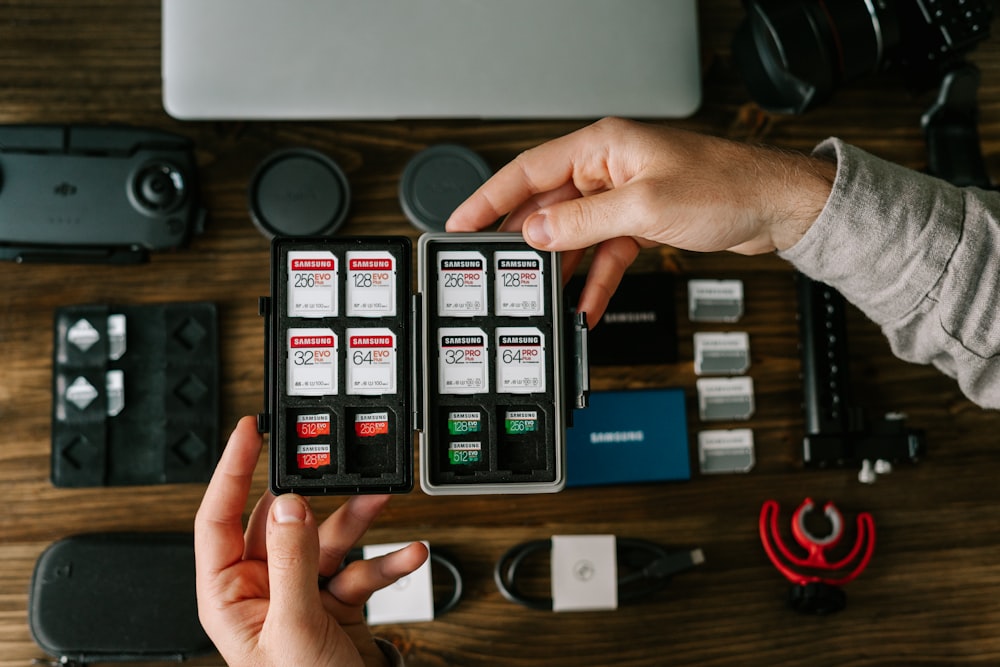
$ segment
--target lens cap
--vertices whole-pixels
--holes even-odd
[[[428,232],[443,232],[448,218],[459,205],[492,175],[492,170],[478,154],[462,146],[451,144],[439,144],[431,146],[415,155],[405,167],[400,182],[399,197],[402,208],[408,219],[417,227]]]
[[[320,152],[304,148],[289,148],[273,153],[260,164],[252,178],[249,194],[251,216],[256,226],[268,237],[281,236],[297,237],[331,235],[340,227],[346,218],[350,202],[350,193],[347,178],[335,161]]]

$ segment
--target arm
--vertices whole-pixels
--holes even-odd
[[[816,149],[819,155],[837,159],[837,176],[826,207],[800,242],[780,254],[809,276],[833,286],[882,328],[897,356],[912,362],[932,364],[957,380],[964,394],[985,408],[1000,408],[1000,318],[995,304],[1000,295],[1000,193],[958,187],[874,157],[837,140],[829,140]]]
[[[744,254],[777,251],[805,274],[834,286],[884,329],[896,354],[907,360],[932,364],[957,379],[964,393],[984,407],[1000,408],[1000,318],[994,317],[993,297],[1000,294],[1000,194],[959,188],[875,158],[835,140],[824,144],[812,157],[618,119],[607,119],[525,152],[502,169],[455,211],[448,223],[449,231],[481,230],[506,215],[501,229],[522,230],[527,243],[540,249],[564,251],[564,269],[571,274],[584,251],[593,245],[594,257],[578,306],[594,324],[603,312],[620,279],[641,248],[661,243],[692,251],[728,250]]]

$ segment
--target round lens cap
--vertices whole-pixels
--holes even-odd
[[[249,194],[251,215],[254,222],[266,236],[316,236],[333,234],[344,222],[349,208],[350,194],[347,178],[336,162],[318,151],[302,148],[290,148],[273,153],[260,164],[252,179]]]
[[[443,232],[447,219],[458,206],[492,175],[492,170],[478,154],[462,146],[451,144],[438,144],[421,151],[408,162],[402,174],[399,193],[400,203],[406,216],[416,227],[429,232]]]

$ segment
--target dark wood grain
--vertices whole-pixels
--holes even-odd
[[[376,542],[425,539],[457,555],[466,570],[466,595],[459,608],[433,622],[378,628],[402,648],[411,666],[478,665],[1000,665],[1000,521],[996,520],[1000,414],[978,410],[935,370],[895,360],[877,329],[854,310],[849,316],[852,371],[859,400],[876,411],[901,410],[928,435],[929,459],[864,487],[850,470],[804,471],[798,449],[803,430],[792,273],[780,259],[645,250],[636,267],[692,277],[730,277],[745,280],[748,312],[738,326],[750,333],[758,411],[752,420],[759,463],[748,476],[695,476],[687,483],[569,490],[557,495],[432,498],[417,491],[395,498],[366,540]],[[222,333],[224,431],[263,405],[263,339],[255,301],[268,291],[268,244],[248,220],[246,186],[258,161],[277,148],[302,144],[328,153],[344,167],[351,184],[355,205],[343,234],[417,234],[404,218],[396,198],[399,173],[415,151],[442,140],[466,144],[497,167],[532,145],[582,126],[584,121],[473,121],[181,123],[165,115],[160,102],[160,12],[158,0],[56,1],[8,0],[0,4],[0,123],[124,123],[162,127],[195,140],[209,227],[187,250],[156,255],[148,266],[114,267],[0,264],[0,483],[6,500],[0,518],[0,666],[21,667],[43,655],[30,638],[26,617],[28,583],[36,556],[55,539],[90,530],[190,530],[203,485],[67,490],[49,484],[52,317],[57,306],[85,303],[134,303],[207,300],[218,304]],[[709,133],[805,151],[832,134],[888,159],[919,169],[927,162],[918,121],[929,99],[909,95],[892,76],[878,74],[839,92],[831,104],[801,117],[769,116],[750,102],[734,67],[729,43],[743,11],[736,0],[704,0],[700,7],[705,101],[698,114],[672,124]],[[612,613],[551,614],[523,609],[504,601],[492,582],[492,564],[507,548],[523,540],[576,532],[608,532],[705,550],[706,565],[676,578],[663,594]],[[848,516],[867,509],[877,521],[879,540],[871,567],[850,587],[847,611],[827,618],[798,617],[784,606],[785,585],[758,545],[757,517],[763,499],[778,498],[787,513],[805,497],[835,500]],[[680,288],[677,295],[679,363],[669,365],[594,370],[594,388],[681,386],[688,394],[691,450],[697,429],[690,324]],[[988,169],[1000,175],[1000,44],[995,36],[973,54],[982,71],[980,132]],[[255,494],[267,486],[263,465],[255,475]],[[327,512],[340,501],[319,498],[316,509]],[[193,665],[220,665],[219,657],[206,657]]]

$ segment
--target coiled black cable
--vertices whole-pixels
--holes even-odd
[[[645,540],[629,538],[616,538],[616,553],[619,571],[618,582],[618,603],[627,603],[654,594],[664,588],[672,575],[691,568],[705,561],[701,549],[669,551],[659,544]],[[539,539],[516,545],[503,554],[494,567],[494,580],[500,592],[507,600],[532,609],[552,611],[553,599],[526,595],[517,584],[518,572],[525,560],[533,554],[552,551],[552,539]]]

